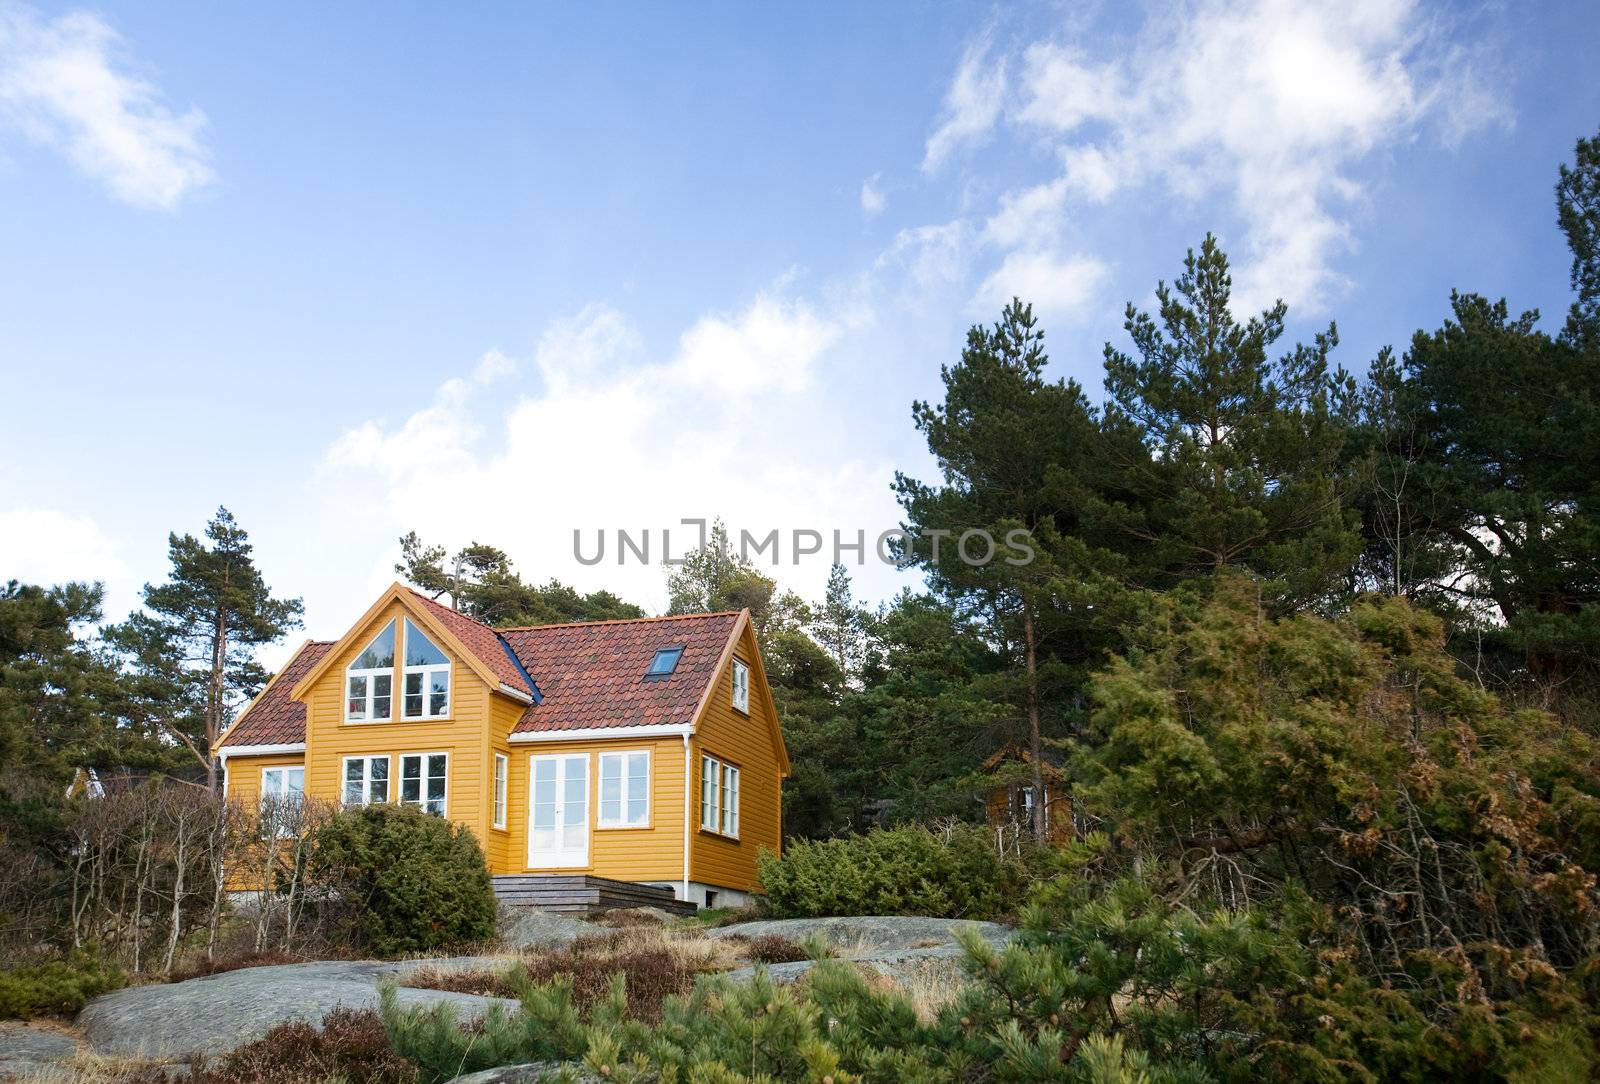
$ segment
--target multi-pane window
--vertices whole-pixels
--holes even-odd
[[[388,720],[392,714],[392,688],[395,646],[395,624],[391,621],[384,629],[347,668],[346,720],[351,721],[369,721]]]
[[[445,753],[407,754],[401,756],[400,803],[419,807],[430,813],[445,815],[448,759]]]
[[[275,831],[279,836],[291,835],[303,799],[304,783],[304,767],[291,767],[263,768],[260,797],[261,820],[264,831]]]
[[[732,662],[732,704],[735,709],[745,713],[749,712],[749,674],[748,665],[735,658]]]
[[[344,758],[343,803],[347,806],[363,806],[369,804],[389,801],[389,756],[357,756]]]
[[[504,829],[507,823],[508,763],[508,757],[504,754],[494,754],[493,783],[493,828]]]
[[[701,778],[701,827],[706,830],[736,837],[739,831],[739,769],[710,756],[703,756]]]
[[[449,715],[450,660],[408,617],[405,628],[405,654],[403,712],[404,718],[433,718]]]
[[[604,827],[641,827],[649,824],[649,777],[650,755],[647,750],[602,753],[599,758],[600,788],[599,824]]]
[[[725,835],[737,837],[739,833],[739,769],[731,765],[723,765],[722,805],[721,814],[721,830]]]

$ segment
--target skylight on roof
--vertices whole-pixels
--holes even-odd
[[[646,678],[666,678],[673,673],[684,650],[683,645],[659,649],[646,673]]]

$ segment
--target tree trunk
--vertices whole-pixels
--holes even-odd
[[[1039,704],[1035,635],[1030,601],[1025,597],[1023,601],[1023,624],[1027,688],[1026,695],[1028,718],[1030,729],[1030,753],[1032,764],[1032,782],[1034,797],[1032,816],[1032,829],[1037,840],[1043,841],[1047,836],[1047,815],[1044,784],[1042,738]]]
[[[215,619],[215,633],[212,653],[210,682],[205,723],[207,744],[206,750],[207,784],[210,791],[216,794],[218,790],[217,765],[215,746],[220,736],[224,677],[226,659],[227,609],[219,604]]]

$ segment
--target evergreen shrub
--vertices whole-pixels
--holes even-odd
[[[387,956],[488,940],[494,935],[497,908],[489,872],[477,839],[468,828],[410,807],[383,804],[339,812],[320,828],[311,859],[310,882],[314,890],[346,908],[353,931],[371,952]]]
[[[76,1013],[89,999],[122,986],[124,977],[120,970],[84,952],[75,952],[66,958],[0,972],[0,1019],[18,1017],[26,1019],[39,1015]]]
[[[813,917],[859,915],[905,915],[985,920],[1016,910],[1026,881],[1022,864],[999,854],[983,829],[964,826],[937,832],[915,824],[826,840],[794,842],[781,858],[764,851],[758,863],[766,913],[774,917]]]

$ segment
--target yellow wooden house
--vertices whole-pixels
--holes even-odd
[[[228,796],[245,803],[310,797],[354,805],[388,801],[414,805],[465,825],[478,834],[498,887],[529,882],[531,876],[601,878],[670,888],[676,900],[707,906],[744,903],[756,889],[756,853],[781,847],[781,786],[790,766],[748,611],[495,629],[396,583],[336,642],[307,641],[217,741]]]

